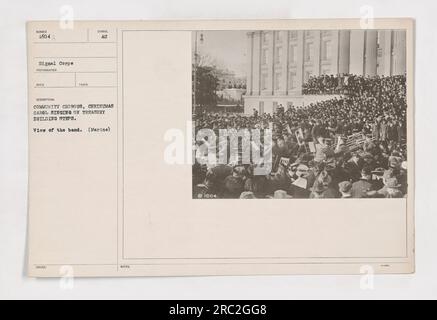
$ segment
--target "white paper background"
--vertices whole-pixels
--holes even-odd
[[[228,0],[213,1],[141,0],[107,1],[103,0],[92,1],[80,0],[66,2],[62,0],[43,1],[20,0],[12,2],[3,0],[0,5],[0,32],[2,41],[0,45],[0,189],[0,298],[47,298],[64,299],[87,298],[172,299],[210,298],[273,299],[330,298],[437,298],[437,212],[435,203],[436,175],[434,165],[437,154],[434,148],[436,136],[437,103],[435,98],[437,83],[434,77],[437,69],[436,52],[437,36],[435,18],[437,4],[434,0],[403,1],[399,0],[359,1],[342,0],[330,1],[280,0],[267,2],[259,0],[234,1]],[[25,20],[52,20],[61,18],[60,10],[63,5],[72,5],[76,19],[100,20],[105,19],[119,20],[128,19],[262,19],[283,18],[360,18],[360,6],[373,6],[375,17],[412,17],[416,19],[416,243],[416,275],[396,275],[375,277],[373,290],[360,290],[360,276],[293,276],[158,278],[106,279],[75,279],[73,289],[62,289],[64,283],[59,280],[28,279],[24,275],[26,245],[27,193],[27,83],[25,27]]]

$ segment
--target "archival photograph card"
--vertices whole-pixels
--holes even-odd
[[[29,188],[28,275],[32,277],[61,277],[67,274],[82,277],[317,274],[414,273],[414,21],[406,19],[376,19],[366,23],[358,19],[320,20],[134,21],[33,21],[27,23],[29,134]]]

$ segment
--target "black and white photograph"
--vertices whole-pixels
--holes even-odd
[[[193,199],[248,199],[407,198],[407,103],[406,30],[350,30],[329,30],[192,31],[192,108],[194,161],[192,168]]]

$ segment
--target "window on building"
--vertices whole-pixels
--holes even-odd
[[[268,75],[266,74],[262,74],[261,77],[261,88],[262,90],[266,90],[267,88]]]
[[[290,90],[295,89],[297,84],[296,81],[297,81],[297,77],[296,72],[292,71],[290,71],[289,74],[288,85],[288,89]]]
[[[325,60],[330,60],[332,56],[332,42],[330,41],[323,41],[322,46],[322,59]]]
[[[283,53],[282,47],[276,47],[275,54],[275,63],[280,64],[282,61],[282,51]]]
[[[329,30],[323,30],[321,33],[322,36],[330,36],[331,35],[331,31]]]
[[[307,31],[309,30],[305,31],[305,37],[312,37],[312,31]]]
[[[267,64],[268,62],[268,49],[263,49],[262,52],[262,64]]]
[[[274,85],[275,90],[281,90],[281,75],[282,77],[281,72],[275,72]]]
[[[314,44],[311,42],[307,42],[305,46],[305,61],[309,62],[314,60]]]
[[[292,63],[296,63],[297,61],[297,46],[295,45],[291,45],[289,51],[289,62]]]

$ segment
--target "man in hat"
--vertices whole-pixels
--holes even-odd
[[[402,162],[402,158],[395,152],[392,153],[395,155],[391,155],[388,160],[389,167],[395,169],[395,170],[399,170],[401,166]]]
[[[286,191],[282,190],[276,190],[273,195],[273,197],[270,196],[270,198],[277,199],[290,199],[293,198],[289,195],[288,195]]]
[[[352,183],[349,181],[343,181],[338,184],[340,193],[342,194],[341,198],[352,198],[351,190],[352,186]]]
[[[340,195],[335,184],[334,186],[332,175],[327,171],[326,167],[319,175],[317,179],[322,182],[324,186],[326,189],[323,193],[323,198],[338,198],[341,196]]]
[[[351,157],[344,165],[345,170],[349,175],[353,181],[357,180],[360,178],[361,174],[360,174],[362,166],[362,160],[358,155],[357,153],[353,153]]]
[[[366,166],[361,170],[361,176],[360,180],[357,181],[352,184],[351,193],[352,197],[355,198],[362,198],[367,196],[367,192],[375,189],[374,185],[371,180],[372,176],[372,172],[370,168]]]
[[[284,139],[287,151],[287,155],[290,156],[296,153],[299,147],[299,145],[294,141],[293,136],[287,133],[288,134],[284,134]]]
[[[223,197],[226,198],[238,198],[242,192],[243,192],[244,188],[243,180],[240,178],[233,175],[230,175],[225,179],[224,184],[224,192]]]
[[[316,180],[314,184],[312,189],[312,193],[310,194],[310,198],[338,198],[339,196],[338,191],[332,187],[332,179],[330,175],[324,170],[322,171],[321,171]]]
[[[391,197],[389,194],[390,191],[392,191],[392,194],[399,195],[399,193],[388,189],[397,189],[402,195],[402,191],[399,189],[403,186],[398,182],[398,180],[393,169],[390,168],[384,172],[382,180],[384,185],[383,187],[377,190],[375,190],[367,192],[367,195],[371,197],[382,198],[387,198]]]
[[[400,191],[401,185],[400,183],[399,185],[397,178],[395,177],[394,177],[387,179],[386,184],[386,186],[385,184],[387,192],[386,194],[386,198],[401,198],[403,197],[403,193]]]
[[[363,156],[362,154],[363,162],[363,167],[366,166],[373,170],[375,166],[375,163],[373,154],[369,152],[364,152]]]
[[[273,155],[279,157],[289,157],[290,155],[286,146],[286,144],[284,138],[281,136],[280,135],[277,139],[276,143],[277,144],[273,145],[272,150]]]
[[[256,198],[265,198],[266,194],[268,191],[268,181],[266,177],[267,176],[253,176],[253,177],[246,179],[244,187],[245,191],[252,192]]]
[[[243,191],[245,192],[242,192],[239,198],[242,199],[256,199],[256,198],[253,192],[247,191]]]
[[[304,164],[298,164],[294,170],[293,166],[289,167],[288,174],[292,182],[289,189],[289,193],[295,198],[309,198],[310,192],[311,194],[310,187],[311,186],[307,178],[310,174],[309,167]]]
[[[230,175],[224,179],[224,197],[227,198],[238,198],[240,195],[244,190],[245,168],[242,166],[238,166],[234,167],[232,175]]]
[[[214,193],[221,195],[223,191],[223,182],[226,177],[232,174],[233,170],[232,166],[231,166],[224,164],[220,164],[214,167],[210,168],[209,168],[206,174],[206,180],[207,180],[213,184],[209,186],[213,188]]]
[[[318,143],[319,139],[324,137],[324,128],[320,120],[316,120],[316,122],[312,129],[311,134],[314,142],[317,143]]]
[[[327,187],[323,185],[322,181],[316,180],[312,189],[312,191],[309,197],[309,198],[314,199],[319,199],[324,198],[324,193],[327,189]]]

